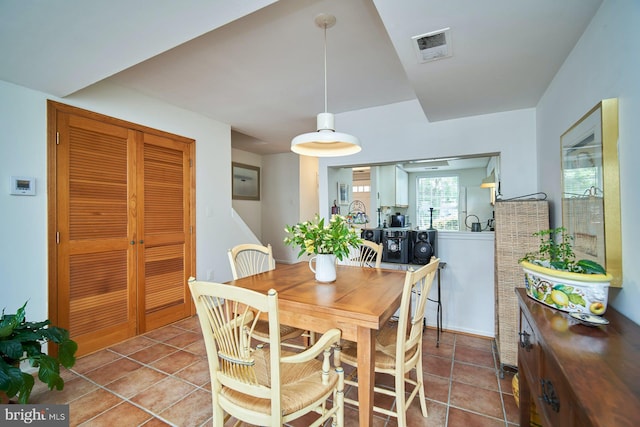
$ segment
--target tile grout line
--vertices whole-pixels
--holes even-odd
[[[157,418],[174,427],[179,427],[170,422],[159,415],[121,395],[113,390],[109,389],[104,385],[98,383],[82,374],[73,371],[76,375],[93,384],[100,389],[121,399],[121,401],[115,405],[110,407],[79,424],[80,426],[115,408],[125,402],[137,407],[150,415],[154,418]],[[69,404],[93,392],[93,391],[86,393],[67,403]],[[141,391],[147,390],[157,383],[156,383]],[[193,393],[193,391],[187,395]],[[123,378],[121,377],[117,379]]]
[[[502,409],[503,418],[502,419],[494,417],[490,415],[478,412],[469,408],[459,407],[451,404],[451,396],[453,385],[453,371],[456,362],[455,355],[456,348],[458,344],[457,340],[458,336],[456,335],[454,339],[452,354],[452,364],[450,378],[449,394],[447,404],[447,413],[445,419],[445,427],[448,425],[449,419],[449,409],[452,408],[459,409],[466,412],[472,413],[476,415],[489,418],[498,421],[504,422],[505,427],[509,427],[502,393],[501,384],[496,367],[496,357],[493,344],[491,347],[491,352],[494,363],[493,370],[496,376],[498,388],[497,392],[499,392]],[[469,362],[460,362],[460,363],[471,366],[488,369],[492,369],[487,367]],[[485,389],[490,391],[492,389]]]
[[[198,362],[194,362],[171,374],[163,371],[147,363],[142,362],[110,348],[106,348],[105,350],[124,359],[132,361],[141,365],[141,367],[145,367],[167,376],[167,378],[171,377],[184,382],[194,387],[194,389],[165,409],[172,407],[200,389],[201,390],[211,393],[205,388],[180,377],[175,376],[176,372],[180,372]],[[69,370],[73,373],[103,390],[134,406],[174,427],[180,427],[170,422],[160,415],[152,411],[108,388],[106,386],[124,377],[124,375],[105,385],[100,384],[86,376],[72,369]],[[176,353],[178,351],[186,351],[197,356],[197,355],[174,345],[169,344],[150,337],[144,337],[154,342],[162,344],[175,348],[176,351],[152,362],[155,362]],[[82,423],[83,424],[122,404],[122,401],[100,413]],[[138,392],[134,396],[149,389],[158,383],[157,382]],[[155,344],[152,344],[139,350],[143,350]],[[96,368],[86,373],[90,373],[99,368]],[[186,332],[194,332],[184,329],[182,329]],[[79,397],[87,395],[87,393]],[[210,417],[205,423],[209,421]]]
[[[449,417],[449,411],[451,407],[451,397],[453,385],[453,371],[455,364],[455,356],[457,341],[457,335],[454,335],[454,338],[452,346],[451,361],[450,371],[449,378],[449,384],[446,408],[445,420],[444,427],[448,427]]]
[[[498,387],[499,394],[502,407],[502,411],[505,427],[508,427],[508,423],[505,404],[504,399],[504,395],[502,391],[502,385],[501,376],[502,368],[497,368],[498,364],[497,345],[494,338],[492,341],[492,353],[494,361],[494,367],[497,379]]]

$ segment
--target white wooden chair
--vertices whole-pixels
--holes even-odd
[[[328,419],[333,418],[333,425],[343,426],[344,410],[343,392],[344,388],[344,374],[342,368],[331,369],[330,359],[331,351],[339,343],[341,332],[338,328],[329,330],[311,347],[300,353],[281,352],[277,292],[272,289],[265,295],[248,289],[217,283],[197,281],[191,277],[189,284],[204,338],[210,370],[214,426],[223,426],[231,415],[240,422],[263,426],[281,426],[314,411],[315,421],[304,424],[312,426],[322,426]],[[251,339],[259,315],[267,315],[270,334],[269,346],[255,349],[250,347]]]
[[[383,245],[366,240],[363,239],[359,247],[351,247],[348,257],[342,260],[337,260],[337,263],[341,265],[350,265],[364,267],[370,267],[379,268],[381,264]]]
[[[415,271],[407,271],[404,286],[397,325],[386,325],[379,332],[376,338],[375,372],[394,376],[394,390],[374,386],[374,392],[394,397],[396,401],[395,411],[374,406],[374,411],[380,413],[397,417],[399,427],[407,427],[406,412],[416,395],[419,395],[421,409],[423,416],[427,417],[426,399],[423,382],[422,353],[423,322],[426,304],[429,292],[439,265],[439,259],[432,257],[430,263]],[[345,340],[338,361],[357,368],[357,359],[356,344]],[[357,385],[352,379],[358,371],[354,370],[349,379],[344,380],[346,384]],[[406,395],[406,384],[410,384],[413,388],[410,393]],[[358,405],[357,401],[345,398],[345,402]],[[415,381],[410,374],[411,370],[415,370]]]
[[[256,244],[240,244],[228,250],[228,254],[232,273],[234,280],[263,272],[275,269],[275,261],[273,257],[271,244],[264,246]]]
[[[264,246],[256,244],[242,244],[228,250],[228,255],[233,277],[234,280],[267,271],[275,269],[275,261],[273,257],[271,244]],[[285,341],[295,339],[304,335],[310,337],[312,343],[315,337],[301,329],[285,325],[281,325],[280,330],[282,345],[293,348],[300,349],[307,348],[305,346]],[[253,338],[264,343],[269,343],[269,327],[268,322],[259,320],[254,330]]]

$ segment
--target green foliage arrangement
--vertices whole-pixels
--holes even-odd
[[[75,354],[78,344],[69,338],[69,332],[65,329],[50,325],[50,320],[35,322],[27,322],[25,318],[26,303],[13,314],[5,314],[4,308],[0,317],[0,391],[4,391],[10,399],[17,395],[19,403],[27,404],[35,382],[34,378],[31,374],[21,371],[19,364],[24,360],[28,360],[32,367],[38,367],[38,378],[51,389],[63,390],[64,382],[60,375],[60,365],[70,369],[75,363]],[[42,352],[42,345],[48,342],[58,343],[58,356],[54,357]]]
[[[591,260],[576,260],[572,245],[573,237],[569,235],[564,227],[559,227],[552,229],[542,230],[532,234],[540,237],[540,245],[538,251],[527,253],[520,261],[526,261],[538,265],[557,270],[585,274],[606,274],[605,269],[599,264]]]
[[[300,247],[299,257],[306,253],[309,254],[333,254],[340,260],[348,256],[350,247],[358,247],[362,241],[356,230],[349,225],[345,217],[340,215],[333,215],[325,225],[325,219],[316,214],[313,221],[306,221],[292,226],[286,225],[285,230],[288,234],[283,241],[287,245]]]

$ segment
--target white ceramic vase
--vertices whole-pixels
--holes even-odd
[[[316,281],[326,283],[332,282],[336,280],[336,258],[334,254],[318,254],[309,260],[309,266],[312,272],[314,272]],[[315,261],[315,269],[313,265]]]

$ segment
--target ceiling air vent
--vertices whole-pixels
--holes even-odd
[[[450,45],[450,29],[448,28],[443,29],[420,35],[413,36],[412,39],[419,63],[423,63],[452,56]]]

